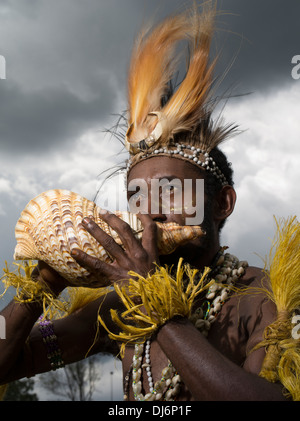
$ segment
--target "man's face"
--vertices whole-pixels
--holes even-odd
[[[134,166],[128,175],[127,186],[127,194],[129,206],[129,210],[134,213],[140,212],[149,214],[153,220],[160,222],[176,222],[181,225],[201,225],[204,217],[204,201],[205,203],[203,171],[199,169],[195,166],[183,160],[162,156],[158,156],[142,161]]]
[[[140,162],[133,167],[128,175],[127,185],[132,187],[132,191],[127,191],[129,205],[131,201],[141,207],[144,213],[148,213],[154,221],[165,223],[171,222],[175,222],[181,225],[186,225],[187,220],[198,212],[198,217],[204,209],[204,220],[192,225],[201,225],[207,235],[198,238],[177,249],[172,255],[166,256],[161,256],[161,263],[172,264],[173,260],[182,257],[188,260],[197,259],[209,249],[214,239],[215,229],[211,203],[205,198],[204,189],[196,190],[196,181],[201,181],[203,188],[205,172],[189,162],[180,159],[163,156],[159,156],[150,158]],[[170,192],[170,212],[165,212],[163,206],[161,196],[159,200],[160,209],[155,213],[151,212],[151,208],[154,202],[154,209],[157,204],[157,192],[154,192],[153,198],[153,180],[159,181],[167,179],[170,183],[165,186]],[[177,180],[176,185],[181,185],[183,192],[182,198],[184,198],[186,191],[186,186],[190,190],[189,184],[192,184],[192,195],[187,194],[187,201],[190,196],[190,203],[179,202],[175,198],[176,193],[172,186],[173,180]],[[146,191],[140,192],[140,188],[134,188],[135,185],[140,185],[140,179],[144,182],[147,187]],[[191,216],[191,205],[196,211]],[[180,214],[178,211],[179,206],[182,208]],[[190,179],[191,183],[185,181]]]

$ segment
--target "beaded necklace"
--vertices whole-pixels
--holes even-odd
[[[130,377],[132,376],[132,387],[135,400],[140,401],[152,401],[157,400],[174,401],[180,392],[181,379],[170,361],[168,361],[168,366],[163,369],[161,379],[153,383],[151,368],[150,353],[151,341],[149,338],[146,343],[136,344],[134,350],[133,361],[129,371],[124,379],[124,400],[128,400],[129,392]],[[235,256],[228,253],[224,254],[225,248],[221,248],[215,259],[216,263],[212,265],[213,268],[210,274],[210,278],[215,280],[209,288],[205,296],[205,300],[200,307],[199,306],[191,316],[190,320],[201,333],[207,337],[211,326],[220,312],[223,305],[228,298],[234,284],[245,272],[245,268],[249,265],[246,261],[239,261]],[[142,394],[142,368],[146,369],[149,387],[149,392],[145,395]],[[144,353],[146,361],[142,364]]]

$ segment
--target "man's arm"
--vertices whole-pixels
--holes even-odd
[[[208,400],[222,400],[227,401],[236,400],[247,401],[252,400],[275,401],[284,400],[281,385],[270,383],[256,374],[249,372],[232,362],[212,346],[202,334],[198,332],[194,326],[187,320],[183,320],[179,322],[169,322],[158,332],[157,339],[160,346],[176,368],[185,384],[191,393],[194,399],[199,401]]]
[[[37,303],[30,303],[22,304],[12,301],[0,314],[5,317],[6,325],[6,339],[0,341],[0,383],[4,384],[20,378],[33,376],[33,375],[51,370],[49,359],[47,357],[47,350],[38,326],[35,324],[42,311],[42,306]],[[57,337],[58,343],[62,353],[62,360],[67,364],[83,359],[93,344],[97,333],[97,340],[94,346],[91,350],[91,354],[101,351],[116,353],[118,352],[116,345],[109,340],[106,332],[101,327],[98,333],[97,328],[97,316],[100,304],[102,303],[101,308],[104,314],[109,314],[110,307],[116,308],[116,298],[112,292],[105,297],[102,297],[94,301],[67,317],[53,321],[54,332]],[[56,285],[55,289],[58,294],[58,286]]]
[[[271,383],[258,376],[265,356],[265,350],[262,348],[248,354],[242,367],[231,361],[222,353],[222,349],[218,350],[186,319],[182,319],[175,321],[170,321],[158,331],[157,340],[161,348],[176,368],[195,400],[242,400],[251,401],[260,400],[267,401],[272,400],[276,401],[285,400],[282,391],[282,385]],[[247,347],[249,351],[261,341],[264,329],[272,321],[273,304],[263,299],[260,306],[264,315],[261,321],[250,326]]]
[[[12,302],[2,313],[6,320],[7,334],[7,340],[0,342],[0,385],[16,379],[51,370],[50,364],[46,354],[46,350],[38,327],[33,327],[42,311],[41,305],[35,304],[19,304]],[[128,279],[128,270],[134,270],[140,273],[146,274],[155,267],[158,255],[156,237],[156,225],[148,215],[141,215],[140,218],[144,225],[144,234],[142,244],[135,238],[129,225],[113,214],[106,214],[101,217],[119,232],[123,244],[132,250],[132,254],[128,254],[92,221],[83,220],[84,227],[116,258],[113,264],[108,264],[85,254],[79,250],[73,257],[83,266],[87,266],[88,270],[96,274],[101,271],[111,282]],[[94,341],[96,332],[98,340],[91,352],[105,351],[112,353],[119,353],[116,343],[109,340],[107,332],[101,327],[97,326],[97,317],[100,304],[101,304],[101,315],[110,331],[116,333],[116,326],[112,325],[110,314],[110,308],[120,309],[121,304],[115,292],[110,292],[107,296],[87,305],[81,310],[68,317],[53,322],[55,335],[57,336],[63,359],[66,364],[77,361],[85,357]],[[41,280],[46,282],[52,291],[56,294],[60,293],[67,285],[66,281],[45,264],[40,264],[39,269]]]

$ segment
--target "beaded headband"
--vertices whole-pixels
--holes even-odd
[[[127,166],[128,170],[139,161],[159,155],[164,155],[184,159],[211,173],[224,185],[229,184],[209,153],[229,136],[237,128],[229,125],[223,126],[212,122],[211,114],[217,101],[212,98],[213,72],[216,63],[216,59],[210,63],[210,47],[214,29],[214,24],[216,13],[216,3],[212,0],[203,3],[201,14],[195,3],[194,8],[178,15],[172,15],[151,29],[143,31],[137,40],[133,50],[130,64],[128,80],[128,127],[125,139],[125,145],[131,155]],[[170,87],[178,62],[178,55],[174,49],[181,40],[187,41],[189,45],[189,57],[186,75],[175,91],[171,92]]]
[[[209,172],[219,180],[222,186],[228,185],[229,184],[226,178],[217,165],[211,156],[209,156],[209,153],[204,150],[188,144],[184,144],[176,143],[172,149],[165,147],[155,149],[151,152],[145,152],[137,158],[139,160],[129,159],[127,163],[127,173],[134,165],[142,160],[148,159],[152,157],[159,156],[166,156],[186,160],[191,163],[199,167],[204,170]]]

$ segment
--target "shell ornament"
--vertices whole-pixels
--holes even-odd
[[[93,202],[71,191],[55,189],[42,193],[30,201],[22,212],[15,229],[15,234],[17,242],[14,255],[14,260],[42,260],[54,269],[74,286],[90,286],[93,278],[89,272],[77,264],[70,254],[73,248],[78,248],[90,255],[109,263],[112,259],[103,247],[87,232],[82,224],[82,219],[87,216],[93,220],[120,245],[122,245],[117,233],[100,218],[102,209]],[[174,223],[158,224],[158,249],[160,254],[171,254],[178,246],[205,234],[199,226],[181,226]],[[143,229],[142,224],[135,214],[127,212],[115,212],[115,214],[130,225],[137,238],[141,238]],[[107,284],[103,278],[103,286]],[[99,277],[97,279],[99,287]]]

